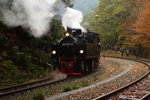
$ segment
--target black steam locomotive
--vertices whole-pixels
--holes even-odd
[[[54,68],[58,68],[60,71],[60,72],[64,73],[68,75],[79,75],[83,73],[95,71],[98,65],[100,57],[100,39],[98,34],[96,33],[91,32],[87,32],[83,33],[80,29],[72,29],[68,28],[68,32],[65,33],[65,37],[61,39],[59,43],[55,44],[52,45],[52,54],[53,64]]]

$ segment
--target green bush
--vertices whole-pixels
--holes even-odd
[[[67,85],[63,87],[63,92],[71,91],[72,90],[72,86],[71,85]]]
[[[63,87],[63,92],[65,92],[73,90],[80,88],[79,87],[75,85],[67,85]]]
[[[36,90],[32,92],[32,99],[35,100],[45,100],[44,94],[43,94],[41,90]]]
[[[28,53],[32,50],[28,47],[25,47],[20,50],[23,52]]]
[[[12,47],[8,54],[10,57],[10,58],[14,63],[15,64],[20,66],[24,68],[22,69],[26,69],[28,66],[29,68],[29,66],[31,63],[31,56],[28,55],[28,54],[21,52],[19,52],[19,50],[17,46],[13,46],[15,47]]]
[[[13,83],[17,81],[15,80],[18,73],[18,69],[17,66],[13,65],[11,60],[5,60],[1,62],[2,67],[0,69],[0,73],[1,71],[0,75],[1,81],[0,82],[3,83],[8,82],[9,83]]]
[[[18,64],[22,66],[28,67],[29,65],[30,63],[31,65],[31,56],[28,55],[24,53],[20,53],[19,58]]]
[[[8,55],[9,55],[11,60],[16,64],[19,62],[19,58],[20,54],[18,51],[18,47],[16,46],[13,47],[9,50]]]
[[[89,82],[86,80],[84,80],[81,82],[83,87],[89,86]]]
[[[8,56],[6,52],[2,52],[0,55],[0,61],[4,60],[8,58]]]
[[[72,87],[73,90],[80,88],[78,86],[74,85]]]

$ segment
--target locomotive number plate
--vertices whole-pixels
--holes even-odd
[[[73,46],[73,43],[62,43],[62,46]]]

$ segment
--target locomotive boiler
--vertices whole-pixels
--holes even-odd
[[[100,39],[98,34],[93,32],[83,32],[79,29],[74,29],[68,28],[67,32],[65,34],[64,38],[61,39],[59,43],[56,43],[52,45],[52,56],[53,64],[54,68],[58,68],[60,72],[64,73],[68,75],[80,75],[80,74],[94,71],[97,69],[100,57]]]

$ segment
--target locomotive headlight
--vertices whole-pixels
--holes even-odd
[[[79,53],[82,54],[84,53],[84,50],[80,50]]]
[[[65,36],[68,37],[71,35],[69,33],[65,33]]]
[[[56,53],[55,49],[54,51],[53,49],[52,54],[55,55]]]
[[[98,44],[101,45],[100,41]]]

